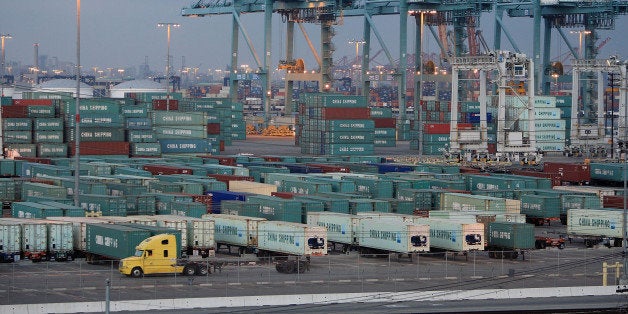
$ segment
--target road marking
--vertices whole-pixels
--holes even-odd
[[[343,283],[347,283],[352,281],[350,280],[339,280],[336,282]]]
[[[183,287],[183,285],[181,284],[173,284],[169,286],[173,287]]]
[[[322,280],[313,280],[315,281],[310,281],[310,283],[324,283],[324,281]]]
[[[54,288],[51,290],[56,291],[66,291],[69,289],[65,288]]]
[[[284,284],[296,284],[296,281],[284,281]]]
[[[233,286],[240,285],[242,284],[238,282],[237,282],[235,283],[229,283],[227,284]]]
[[[430,280],[432,279],[428,277],[426,278],[427,277],[423,277],[418,279],[424,281]]]
[[[405,279],[403,278],[393,278],[392,281],[405,281]]]
[[[155,285],[143,285],[140,287],[145,288],[155,288]]]
[[[379,279],[366,279],[366,282],[375,282],[379,281]]]
[[[444,277],[445,280],[455,280],[458,278],[456,277]]]
[[[256,284],[261,285],[266,285],[271,283],[268,282],[256,282]]]
[[[471,279],[480,279],[484,278],[484,276],[470,276]]]
[[[84,287],[81,289],[86,290],[96,290],[96,287]]]
[[[557,277],[560,275],[558,274],[549,274],[546,276],[551,277]]]
[[[210,287],[214,285],[210,283],[202,283],[200,284],[199,285],[199,286],[208,287]]]

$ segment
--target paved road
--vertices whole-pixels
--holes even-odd
[[[221,270],[204,277],[162,276],[149,276],[142,278],[131,278],[120,275],[114,264],[104,265],[88,265],[84,261],[33,263],[26,261],[9,264],[0,264],[0,304],[98,301],[103,300],[106,278],[111,280],[111,300],[121,300],[260,295],[365,292],[388,291],[395,292],[416,290],[483,289],[488,287],[502,289],[540,287],[595,286],[602,284],[602,262],[613,264],[621,259],[621,248],[610,249],[603,247],[588,249],[575,245],[562,250],[555,248],[528,252],[525,260],[490,259],[485,252],[471,253],[466,259],[461,256],[423,255],[413,261],[393,255],[369,257],[353,252],[346,254],[339,253],[312,259],[310,270],[302,274],[282,274],[275,271],[274,265],[263,261],[226,264]],[[610,271],[609,284],[614,284],[614,272]]]

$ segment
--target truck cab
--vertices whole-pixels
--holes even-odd
[[[177,241],[174,234],[159,234],[143,240],[137,247],[134,256],[128,257],[121,260],[119,264],[119,270],[122,274],[133,277],[140,277],[146,274],[164,274],[181,273],[185,275],[196,275],[194,274],[204,275],[208,273],[208,267],[200,263],[178,259]]]

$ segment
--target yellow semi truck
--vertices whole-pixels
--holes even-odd
[[[144,275],[155,274],[182,274],[188,276],[198,275],[203,276],[209,274],[209,262],[201,260],[198,261],[180,258],[177,248],[176,238],[174,234],[160,234],[147,238],[137,245],[135,255],[122,259],[119,264],[119,270],[122,274],[133,277],[140,277]]]

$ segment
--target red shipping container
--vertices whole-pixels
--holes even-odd
[[[143,170],[149,171],[153,175],[162,175],[183,174],[193,174],[193,170],[190,168],[178,167],[166,165],[144,165]]]
[[[80,141],[80,154],[83,155],[129,155],[130,150],[130,146],[129,142],[90,142]],[[75,156],[76,146],[74,142],[68,142],[69,147],[71,156]]]
[[[335,165],[317,164],[306,164],[306,166],[316,168],[320,168],[323,173],[334,172],[338,172],[349,173],[350,169],[347,167],[339,166]]]
[[[459,168],[460,172],[460,173],[473,174],[478,174],[482,171],[479,169],[470,167],[462,166]]]
[[[166,99],[154,99],[152,102],[152,106],[153,110],[158,110],[163,111],[170,110],[174,111],[178,110],[178,100],[174,99],[170,99],[168,102]]]
[[[1,111],[2,109],[2,118],[27,118],[28,116],[28,107],[26,106],[2,106]]]
[[[262,156],[263,159],[267,162],[281,162],[282,160],[282,158],[281,157],[273,156]]]
[[[473,129],[473,124],[469,123],[458,123],[458,125],[457,125],[459,130],[469,130]]]
[[[336,120],[357,119],[370,119],[370,108],[322,108],[322,118],[326,120]]]
[[[14,99],[13,101],[13,105],[16,106],[30,106],[34,105],[41,106],[49,106],[53,105],[53,100],[51,99]]]
[[[271,196],[280,197],[278,198],[287,199],[291,199],[293,198],[295,194],[290,192],[271,192]]]
[[[558,173],[561,177],[561,181],[565,182],[580,183],[587,183],[591,180],[590,173],[590,168],[588,164],[574,163],[545,162],[543,167],[544,172]]]
[[[220,133],[220,123],[208,123],[207,126],[207,134],[212,135],[219,135]]]
[[[520,175],[533,177],[550,179],[551,181],[551,185],[554,186],[559,186],[562,184],[560,175],[556,173],[544,172],[525,170],[512,170],[511,173],[515,175]]]
[[[194,202],[202,203],[202,204],[206,205],[207,211],[207,213],[212,213],[212,195],[205,195],[189,194],[189,196],[191,196]]]
[[[396,119],[394,118],[372,118],[372,119],[374,122],[375,128],[396,128]]]
[[[450,124],[446,123],[427,123],[429,124],[425,124],[424,129],[425,134],[450,134]]]
[[[232,166],[236,166],[236,161],[234,157],[226,157],[207,155],[198,155],[198,157],[205,158],[213,159],[217,159],[218,160],[220,165]]]
[[[603,201],[602,199],[603,207],[606,208],[620,208],[620,209],[624,207],[623,202],[624,204],[624,197],[622,196],[603,196]]]

